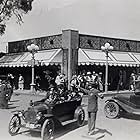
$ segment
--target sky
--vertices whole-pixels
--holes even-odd
[[[33,7],[32,11],[23,17],[24,23],[18,26],[14,17],[8,22],[5,34],[0,39],[0,51],[5,51],[6,47],[5,46],[8,41],[14,41],[38,37],[51,35],[58,34],[62,33],[62,30],[69,29],[77,30],[80,32],[78,33],[87,34],[101,36],[114,37],[119,38],[136,40],[140,40],[140,0],[134,0],[136,1],[128,0],[34,0]]]

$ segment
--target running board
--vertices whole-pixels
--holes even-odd
[[[133,114],[140,115],[140,112],[132,112]]]
[[[73,120],[70,120],[62,122],[61,123],[63,126],[68,124],[76,122],[76,119],[71,119]]]

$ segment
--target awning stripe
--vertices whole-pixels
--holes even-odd
[[[132,67],[139,67],[140,65],[140,53],[123,52],[115,51],[111,51],[113,52],[109,52],[108,65],[111,66],[115,66]],[[106,64],[106,61],[105,52],[100,51],[102,50],[85,49],[79,49],[78,56],[78,65],[90,65],[88,64],[95,65],[93,64],[97,65],[101,65],[102,66]]]
[[[25,67],[29,66],[30,68],[31,64],[31,53],[29,52],[24,52],[26,53],[14,54],[8,54],[4,56],[1,58],[0,59],[0,67]],[[62,50],[60,49],[52,49],[50,50],[46,50],[38,51],[35,55],[36,63],[35,63],[37,66],[42,65],[40,66],[45,65],[49,65],[51,62],[51,66],[53,62],[53,66],[55,64],[59,65],[58,64],[62,63]]]

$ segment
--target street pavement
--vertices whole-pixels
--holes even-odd
[[[103,99],[104,100],[99,99],[99,109],[97,117],[96,126],[96,130],[99,132],[94,136],[88,137],[86,136],[87,132],[87,124],[86,124],[82,127],[78,128],[72,123],[65,126],[61,128],[56,132],[55,137],[56,140],[71,140],[72,138],[78,140],[98,139],[105,140],[140,140],[140,116],[124,114],[122,118],[116,119],[109,119],[105,117],[103,109],[105,102],[105,100],[109,97],[107,97]],[[11,112],[15,110],[23,109],[27,109],[29,105],[30,100],[34,100],[33,101],[41,99],[46,94],[44,93],[40,93],[32,94],[28,91],[15,91],[13,96],[12,97],[11,102],[9,102],[9,109],[0,109],[0,139],[3,140],[31,140],[41,140],[40,134],[36,132],[30,132],[23,129],[19,132],[22,132],[16,136],[10,136],[8,132],[8,124],[10,120],[10,118],[12,114]],[[87,97],[85,96],[84,95],[82,104],[84,104],[84,108],[86,112],[87,104]],[[86,115],[86,122],[87,120],[87,113]]]

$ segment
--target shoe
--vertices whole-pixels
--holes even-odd
[[[50,140],[53,140],[55,138],[52,136],[51,135]]]
[[[88,132],[88,135],[94,135],[95,133],[95,131],[90,131],[92,132]]]

